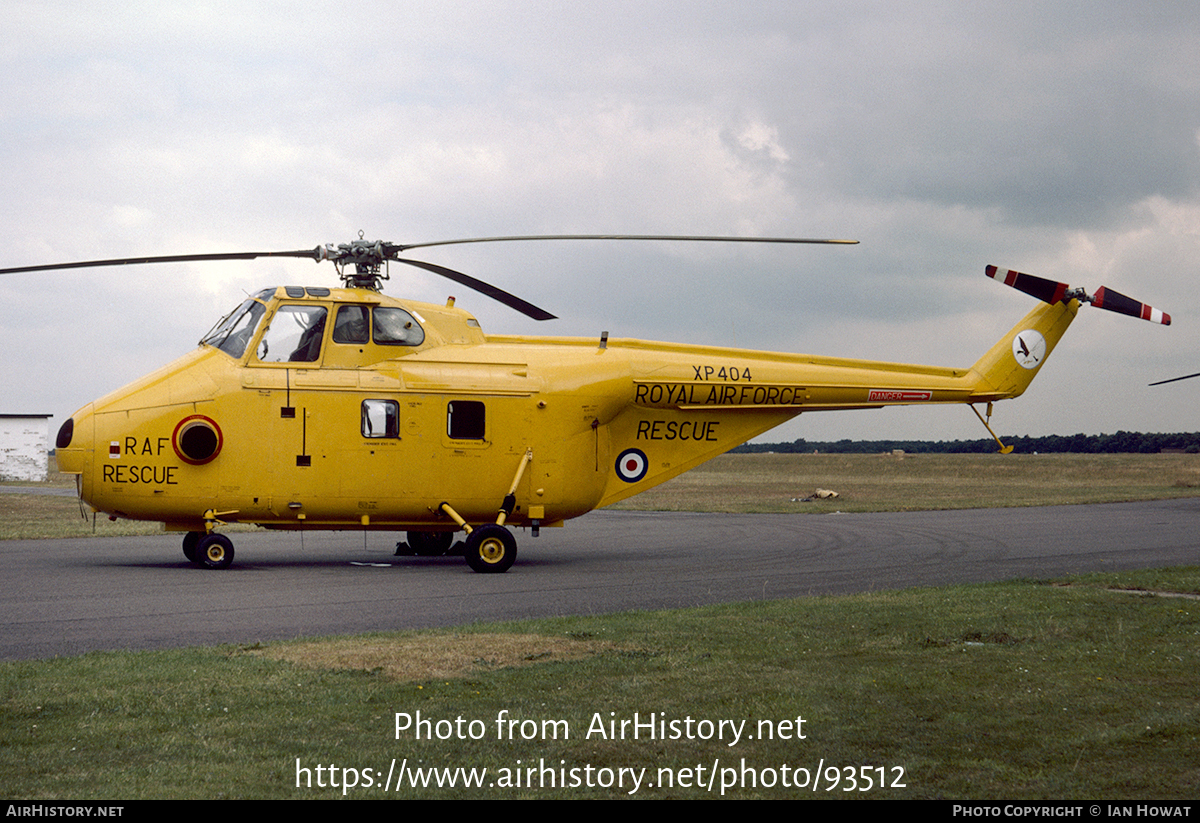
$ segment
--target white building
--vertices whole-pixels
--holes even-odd
[[[49,414],[29,415],[0,414],[0,481],[47,481],[48,427]]]

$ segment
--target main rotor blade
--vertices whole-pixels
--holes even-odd
[[[584,234],[563,235],[505,236],[460,239],[411,244],[390,244],[396,251],[435,246],[492,242],[560,240],[633,240],[750,243],[819,244],[858,244],[858,240],[840,239],[816,239],[734,236],[686,236],[664,235]]]
[[[310,250],[220,253],[135,257],[16,267],[0,269],[0,274],[125,265],[232,260],[250,260],[260,257],[285,257],[332,261],[340,268],[352,264],[361,272],[365,266],[368,273],[387,260],[406,264],[425,269],[479,292],[537,320],[555,319],[554,315],[503,290],[454,270],[428,263],[402,258],[396,255],[409,249],[470,243],[557,240],[634,240],[735,243],[822,244],[858,244],[857,240],[730,236],[627,235],[563,235],[507,236],[457,239],[414,244],[397,244],[363,240],[361,231],[359,240],[335,248],[331,245]]]
[[[260,257],[277,257],[308,258],[320,262],[320,248],[311,250],[260,252],[217,253],[140,257],[85,261],[7,268],[0,269],[0,274],[81,268],[160,263],[213,261],[226,260],[248,260]]]
[[[456,271],[435,264],[404,258],[392,257],[392,261],[421,268],[444,277],[492,298],[536,320],[545,320],[556,319],[556,316],[495,286]]]
[[[1160,381],[1155,382],[1147,385],[1152,386],[1162,385],[1168,383],[1175,382],[1196,377],[1200,377],[1200,372],[1183,376]]]

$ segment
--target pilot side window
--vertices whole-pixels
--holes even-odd
[[[314,362],[319,359],[327,312],[323,306],[291,304],[279,307],[262,336],[257,351],[258,361],[266,363],[289,362]]]
[[[399,438],[399,406],[397,401],[376,399],[369,399],[362,402],[361,411],[361,428],[362,436],[366,438]]]
[[[473,439],[482,440],[485,436],[485,412],[484,403],[477,401],[469,401],[458,400],[448,403],[448,436],[453,439]]]

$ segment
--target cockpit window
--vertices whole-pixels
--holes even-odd
[[[327,311],[322,305],[281,305],[263,334],[257,349],[257,359],[264,363],[287,362],[314,362],[319,359]]]
[[[399,308],[377,307],[373,311],[373,339],[376,344],[387,345],[418,346],[424,341],[424,331],[409,312]]]
[[[252,298],[245,301],[216,325],[200,342],[217,348],[235,358],[241,358],[260,321],[265,312],[265,305]]]

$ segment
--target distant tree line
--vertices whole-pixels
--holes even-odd
[[[1200,454],[1200,433],[1144,433],[1119,431],[1113,434],[1086,435],[1010,436],[1000,438],[1007,445],[1013,445],[1016,453],[1156,453],[1166,450]],[[892,440],[856,441],[845,439],[834,442],[810,441],[801,438],[791,442],[767,444],[763,443],[744,444],[734,449],[733,453],[876,453],[900,450],[911,453],[987,453],[999,451],[996,442],[989,438],[970,440],[938,441]]]

